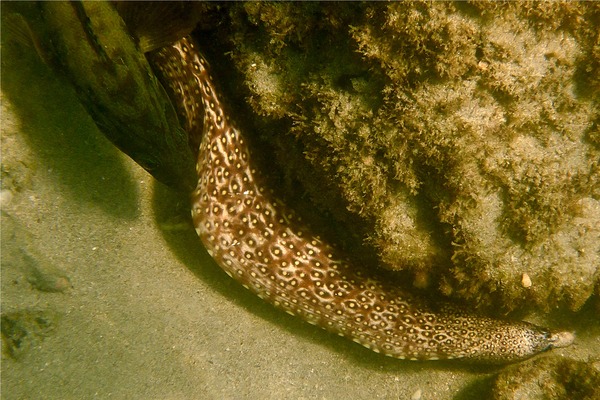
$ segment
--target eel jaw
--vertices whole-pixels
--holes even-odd
[[[551,348],[560,348],[570,346],[574,342],[575,338],[575,334],[572,332],[562,331],[564,332],[556,332],[552,333],[548,339],[549,344],[550,343]]]

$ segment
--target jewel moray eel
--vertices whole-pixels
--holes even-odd
[[[505,363],[519,361],[553,348],[569,346],[575,338],[571,332],[556,332],[525,322],[508,321],[473,315],[451,304],[434,306],[414,295],[407,293],[365,268],[350,264],[340,251],[315,234],[297,214],[273,194],[257,167],[243,133],[232,123],[209,72],[209,67],[193,39],[188,36],[155,53],[155,65],[172,95],[175,105],[185,117],[185,129],[189,132],[199,131],[202,135],[196,166],[198,182],[192,197],[192,215],[195,228],[209,254],[229,275],[261,298],[292,315],[356,342],[378,353],[401,359],[420,360],[464,359],[490,363]]]

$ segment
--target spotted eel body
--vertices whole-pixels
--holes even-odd
[[[567,346],[574,338],[569,332],[552,333],[548,330],[525,322],[512,322],[470,315],[453,306],[430,307],[419,298],[404,292],[368,270],[349,263],[335,248],[313,233],[297,214],[272,194],[255,165],[245,137],[233,124],[226,112],[208,70],[208,65],[191,38],[187,37],[159,51],[157,65],[174,95],[174,102],[183,114],[187,131],[202,129],[202,137],[197,160],[198,185],[192,196],[192,216],[196,230],[208,252],[227,273],[261,298],[291,314],[352,340],[376,352],[401,359],[428,360],[463,358],[488,362],[510,362],[520,360],[554,347]]]

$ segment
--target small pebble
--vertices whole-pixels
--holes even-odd
[[[522,277],[521,284],[524,288],[529,288],[532,286],[532,282],[530,277],[527,273],[523,273]]]

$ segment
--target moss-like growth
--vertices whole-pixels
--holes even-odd
[[[600,372],[593,364],[557,357],[545,357],[509,367],[497,375],[492,386],[492,399],[497,400],[522,399],[571,399],[592,400],[600,397]]]
[[[600,7],[593,3],[436,3],[406,2],[387,4],[322,4],[238,3],[224,9],[223,22],[208,36],[228,51],[237,71],[227,87],[231,101],[246,103],[238,120],[251,121],[261,137],[273,145],[279,165],[290,179],[302,182],[302,189],[289,188],[298,198],[306,189],[312,201],[374,247],[382,263],[389,268],[413,272],[416,286],[429,286],[479,305],[509,311],[529,305],[546,310],[561,306],[577,311],[592,294],[598,282],[600,259],[600,148],[598,136],[599,60],[596,29]]]

